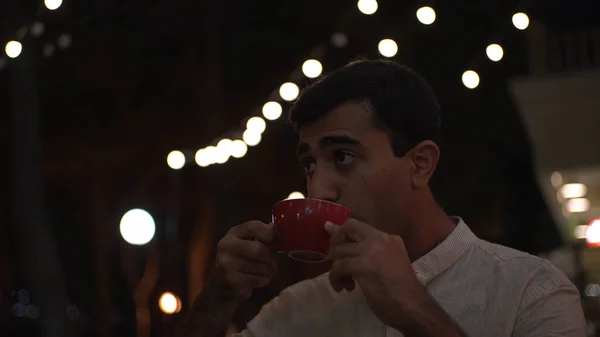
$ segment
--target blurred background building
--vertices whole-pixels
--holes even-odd
[[[270,220],[270,208],[275,201],[304,194],[303,172],[295,157],[296,136],[284,119],[287,110],[302,88],[319,76],[358,58],[390,58],[414,68],[432,84],[442,105],[445,137],[442,160],[433,184],[438,199],[449,213],[462,216],[478,236],[550,259],[579,285],[593,336],[600,319],[596,301],[600,291],[600,256],[595,248],[600,241],[600,222],[590,226],[600,215],[600,40],[600,3],[594,0],[548,1],[341,1],[203,1],[26,0],[0,2],[0,130],[3,155],[0,213],[0,336],[166,336],[200,291],[212,265],[215,243],[232,226],[249,219]],[[256,293],[239,311],[234,325],[238,329],[286,285],[321,272],[326,266],[308,267],[282,260],[282,271],[271,286]]]

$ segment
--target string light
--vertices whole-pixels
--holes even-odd
[[[305,61],[302,66],[302,70],[305,76],[309,78],[315,78],[321,75],[323,68],[321,63],[317,60],[313,59],[308,59],[310,60]]]
[[[379,53],[383,56],[390,58],[395,56],[397,54],[398,48],[398,47],[395,41],[391,39],[384,39],[379,42],[378,47]]]
[[[47,9],[52,11],[58,9],[62,4],[62,0],[45,0],[44,3]]]
[[[255,133],[250,130],[247,130],[243,132],[242,138],[245,144],[249,146],[255,146],[259,144],[261,140],[261,134]]]
[[[252,132],[260,135],[261,134],[265,131],[266,127],[266,123],[262,118],[258,117],[253,117],[248,120],[248,121],[246,125],[246,129]]]
[[[246,143],[245,143],[241,140],[235,140],[232,142],[231,149],[231,156],[235,158],[242,158],[247,153],[248,147]]]
[[[528,28],[529,24],[529,17],[524,13],[520,12],[515,14],[512,17],[512,22],[515,27],[516,28],[520,30],[524,30]]]
[[[436,13],[434,9],[428,6],[426,6],[418,9],[416,13],[417,18],[422,24],[427,25],[431,25],[436,19]]]
[[[290,82],[285,82],[287,83],[282,84],[279,90],[279,93],[282,99],[286,101],[291,101],[295,100],[298,96],[299,94],[299,90],[298,86],[294,83]]]
[[[195,155],[195,161],[198,166],[202,167],[206,167],[210,165],[211,165],[211,160],[210,155],[207,150],[206,148],[197,151]]]
[[[168,154],[167,159],[167,163],[169,167],[175,170],[178,170],[184,167],[186,160],[185,155],[180,151],[173,151]]]
[[[366,15],[370,15],[374,14],[377,10],[378,8],[378,4],[376,0],[359,0],[357,4],[357,6],[360,12]]]
[[[486,50],[486,54],[490,60],[496,62],[500,61],[503,57],[503,48],[498,44],[491,44],[487,46]]]
[[[301,199],[305,198],[304,194],[300,192],[296,191],[291,193],[290,193],[288,197],[287,196],[288,201],[290,199]]]
[[[279,102],[273,100],[265,103],[262,108],[262,114],[263,118],[256,116],[251,117],[246,124],[246,129],[243,133],[241,139],[233,140],[228,139],[223,143],[219,142],[220,146],[210,146],[197,151],[195,157],[196,162],[199,166],[204,167],[217,163],[225,163],[229,157],[238,158],[244,157],[250,147],[258,145],[262,139],[262,133],[267,129],[265,119],[271,121],[279,119],[284,111]],[[296,101],[301,91],[295,82],[285,82],[279,88],[278,92],[281,99],[288,102]],[[302,73],[308,78],[316,78],[322,75],[323,69],[322,63],[314,58],[304,61],[301,67]],[[398,44],[393,39],[387,38],[378,42],[378,50],[381,55],[388,58],[396,57],[398,50]],[[431,25],[437,20],[437,14],[431,6],[423,6],[416,11],[417,20],[425,25]],[[471,89],[477,88],[480,83],[479,74],[473,70],[467,70],[462,75],[462,81],[465,87]],[[358,8],[364,15],[373,15],[378,9],[378,4],[376,0],[360,0],[356,3]],[[503,58],[504,54],[502,46],[498,44],[489,44],[486,49],[486,54],[491,61],[498,62]],[[529,24],[529,17],[524,13],[515,13],[512,18],[514,26],[522,30],[527,28]],[[339,48],[346,46],[348,42],[348,36],[341,32],[336,32],[331,37],[331,43],[334,47]]]
[[[5,47],[5,51],[6,55],[10,58],[17,58],[21,53],[23,48],[21,43],[17,41],[12,40],[7,43]]]
[[[472,89],[473,89],[479,86],[480,80],[479,76],[476,72],[472,70],[468,70],[463,73],[462,78],[463,83],[467,88]]]
[[[264,104],[262,110],[263,116],[268,120],[272,120],[270,121],[276,120],[282,115],[282,111],[283,111],[282,107],[279,103],[274,101],[271,101]]]

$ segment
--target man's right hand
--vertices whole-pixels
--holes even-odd
[[[270,283],[277,270],[276,259],[273,253],[268,249],[267,244],[273,243],[275,239],[273,224],[266,224],[259,221],[249,221],[230,229],[223,239],[219,243],[217,247],[217,254],[215,271],[219,273],[229,296],[235,301],[241,301],[249,298],[255,288],[263,287]]]

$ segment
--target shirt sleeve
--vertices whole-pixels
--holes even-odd
[[[518,314],[512,334],[513,337],[583,337],[587,336],[586,323],[578,291],[565,275],[546,261],[533,275],[531,280],[522,297]]]

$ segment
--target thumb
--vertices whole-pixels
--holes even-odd
[[[333,235],[339,230],[340,226],[333,223],[329,221],[327,221],[324,225],[324,229],[331,235]]]

